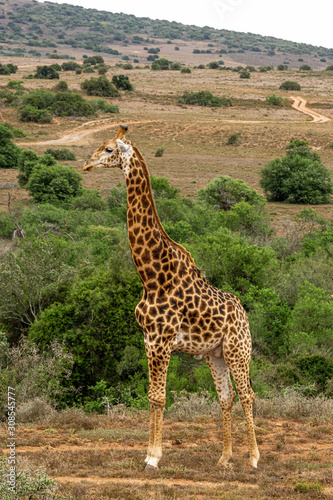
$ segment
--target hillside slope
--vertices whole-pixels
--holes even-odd
[[[133,15],[119,14],[65,4],[57,4],[49,2],[41,3],[34,0],[18,0],[14,3],[10,0],[3,0],[0,5],[0,55],[43,56],[53,53],[75,55],[75,50],[109,53],[119,59],[124,55],[130,55],[134,51],[138,63],[147,62],[147,54],[142,48],[146,45],[146,50],[157,44],[172,44],[182,42],[198,52],[194,63],[206,62],[208,53],[210,60],[227,57],[229,62],[262,65],[286,64],[291,68],[298,68],[304,61],[311,64],[314,69],[323,69],[333,61],[333,50],[306,44],[287,41],[277,38],[205,27],[188,26],[180,23],[146,18],[138,18]],[[202,54],[206,56],[202,62]]]

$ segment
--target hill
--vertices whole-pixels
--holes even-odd
[[[298,68],[305,61],[315,69],[324,69],[333,59],[333,49],[326,48],[248,33],[242,33],[205,27],[188,26],[180,23],[163,20],[153,20],[120,13],[114,13],[65,4],[57,4],[49,2],[40,3],[35,0],[18,0],[14,3],[9,0],[3,0],[0,4],[0,56],[52,56],[56,59],[58,54],[74,57],[82,55],[82,51],[91,51],[109,54],[118,59],[125,57],[134,58],[135,62],[146,63],[149,48],[159,46],[162,56],[164,48],[171,45],[176,61],[180,61],[184,56],[184,47],[188,48],[185,52],[196,55],[187,64],[200,64],[219,58],[227,58],[229,64],[273,65],[284,64],[290,68]]]

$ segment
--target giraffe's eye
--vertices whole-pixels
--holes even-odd
[[[112,153],[113,151],[113,149],[106,147],[105,150],[107,153]]]

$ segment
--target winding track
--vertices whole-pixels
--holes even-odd
[[[75,143],[88,135],[104,130],[114,128],[119,126],[119,122],[110,122],[110,120],[115,120],[108,118],[106,119],[99,119],[87,122],[77,127],[67,134],[58,139],[53,139],[45,141],[18,143],[18,145],[23,147],[29,145],[63,145]],[[321,114],[306,107],[306,100],[299,96],[295,97],[291,96],[294,101],[292,107],[298,111],[310,116],[313,118],[313,122],[318,123],[324,123],[330,121],[331,119]],[[126,123],[130,125],[159,122],[163,120],[139,120],[135,121],[130,121]],[[224,122],[236,122],[236,120],[221,120]],[[246,123],[261,123],[258,121],[246,121]],[[244,123],[243,121],[237,119],[237,122]]]
[[[295,101],[292,105],[293,108],[303,113],[312,117],[313,118],[313,122],[320,123],[324,123],[330,121],[330,118],[327,117],[317,112],[312,110],[306,106],[307,101],[301,97],[299,96],[296,97],[292,96],[290,97]]]

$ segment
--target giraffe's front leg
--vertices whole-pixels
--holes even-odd
[[[163,351],[158,353],[150,349],[150,356],[148,357],[149,369],[149,390],[150,412],[149,442],[146,460],[146,469],[158,469],[158,463],[162,455],[162,434],[163,414],[165,403],[165,393],[167,372],[170,356],[170,350],[168,346],[162,350]]]

